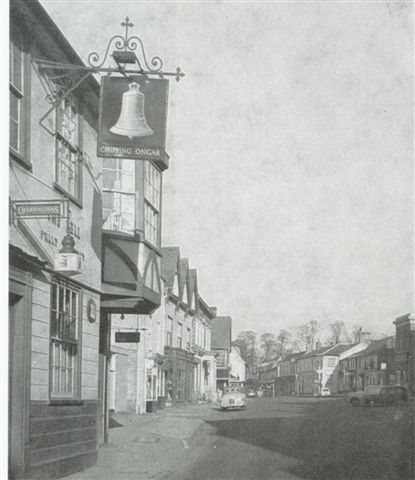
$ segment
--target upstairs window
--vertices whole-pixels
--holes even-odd
[[[337,366],[336,365],[336,358],[330,357],[328,359],[328,366],[329,368]]]
[[[56,152],[56,185],[73,199],[79,202],[81,201],[81,162],[79,153],[81,149],[80,142],[80,116],[78,112],[77,103],[74,97],[70,95],[63,100],[59,105],[57,109],[57,113]]]
[[[158,247],[160,242],[160,204],[161,182],[161,174],[148,160],[145,163],[144,188],[144,200],[145,198],[144,207],[144,231],[146,240],[150,242],[154,246]]]
[[[118,231],[133,234],[135,230],[136,197],[135,190],[135,165],[134,160],[118,159],[103,159],[103,207],[104,229]]]
[[[191,329],[189,328],[187,328],[186,346],[186,347],[189,351],[191,347]]]
[[[183,324],[179,323],[178,324],[177,342],[177,344],[178,348],[182,348],[183,336]]]
[[[225,350],[218,350],[217,352],[216,359],[217,367],[222,368],[224,368],[226,365],[226,354]]]
[[[30,92],[29,81],[30,70],[26,68],[27,56],[24,51],[24,41],[22,33],[19,29],[13,26],[10,33],[9,71],[10,75],[9,80],[10,97],[9,114],[10,136],[9,141],[11,154],[28,164],[29,162],[27,151],[28,139],[27,141],[28,123],[26,118],[27,110],[25,107]]]
[[[173,324],[173,320],[172,317],[169,316],[166,321],[166,346],[172,347]]]

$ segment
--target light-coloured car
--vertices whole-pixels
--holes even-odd
[[[323,396],[331,396],[331,393],[330,388],[326,387],[323,387],[321,390],[320,395]]]
[[[348,394],[347,399],[353,406],[364,405],[368,406],[379,405],[390,405],[408,401],[408,396],[407,391],[403,386],[399,386],[371,385],[366,387],[363,391],[352,392]]]
[[[246,394],[248,398],[252,397],[256,397],[257,395],[257,393],[255,389],[248,389]]]
[[[236,408],[241,409],[246,409],[246,396],[244,392],[238,387],[226,387],[222,397],[220,401],[220,407],[223,409],[232,409]]]

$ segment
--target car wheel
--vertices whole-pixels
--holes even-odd
[[[360,403],[358,398],[352,398],[350,401],[353,407],[355,407],[359,406]]]

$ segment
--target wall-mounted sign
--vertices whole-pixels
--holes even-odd
[[[11,203],[11,210],[12,216],[21,219],[47,219],[51,217],[55,217],[59,218],[65,216],[63,211],[65,202],[57,200],[42,200],[30,201],[20,200],[22,201],[13,200]]]
[[[163,160],[164,156],[167,109],[168,91],[168,79],[147,79],[143,77],[108,77],[103,78],[101,86],[98,142],[97,155],[101,157],[115,157],[130,158],[140,160]]]
[[[59,273],[66,276],[70,276],[82,273],[82,265],[81,256],[78,252],[76,253],[67,253],[59,252],[55,254],[54,265],[54,270]]]
[[[95,302],[93,299],[89,299],[87,303],[87,316],[88,320],[92,323],[96,321],[97,315],[97,307]]]
[[[139,343],[140,341],[140,332],[115,332],[115,342],[118,343]]]

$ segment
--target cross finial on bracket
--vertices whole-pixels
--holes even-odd
[[[128,30],[129,28],[134,26],[135,25],[131,22],[130,21],[129,17],[127,16],[123,22],[121,24],[122,27],[125,27],[125,39],[127,43],[128,37]]]

